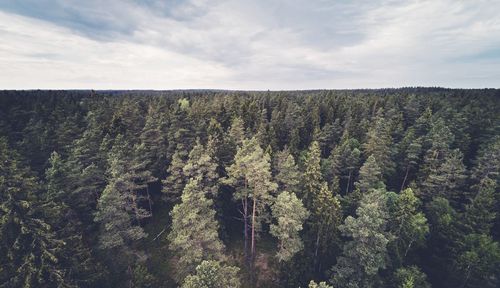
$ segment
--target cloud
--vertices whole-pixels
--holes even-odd
[[[495,13],[500,10],[500,3],[493,1],[315,1],[301,0],[283,1],[273,0],[239,1],[235,0],[101,1],[0,1],[0,65],[7,68],[0,72],[0,88],[100,88],[104,89],[149,88],[163,89],[182,88],[271,89],[347,88],[413,86],[500,87],[500,21]]]

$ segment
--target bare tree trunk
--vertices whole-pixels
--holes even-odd
[[[314,267],[317,267],[318,257],[319,248],[320,236],[320,229],[318,229],[317,237],[315,245],[314,262]]]
[[[253,202],[252,221],[251,241],[251,256],[252,264],[255,257],[255,225],[256,211],[256,207],[257,201],[255,197],[254,196]]]
[[[350,181],[352,173],[352,168],[349,172],[348,181],[347,180],[346,194],[350,193],[349,192]]]
[[[152,209],[152,201],[150,196],[148,184],[146,184],[146,189],[149,206],[149,209],[151,217],[153,216]]]
[[[244,229],[243,234],[244,232],[244,255],[246,263],[249,264],[248,245],[248,202],[247,198],[243,198],[245,199],[242,199],[243,213]]]
[[[403,189],[408,176],[409,172],[410,165],[408,165],[406,171],[405,176],[402,183],[400,191],[404,190]]]

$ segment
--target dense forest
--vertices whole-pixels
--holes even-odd
[[[154,91],[0,91],[0,287],[274,287],[349,288],[376,287],[405,288],[450,287],[500,287],[500,89],[462,90],[434,88],[403,88],[405,89],[265,92],[198,90]]]

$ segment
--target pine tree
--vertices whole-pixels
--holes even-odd
[[[302,198],[306,207],[309,208],[312,206],[312,199],[318,194],[321,189],[323,179],[321,171],[321,164],[320,151],[318,142],[313,141],[310,146],[306,156],[305,164],[304,181],[304,194]]]
[[[389,244],[394,255],[393,260],[394,261],[393,265],[400,266],[404,263],[407,255],[411,248],[420,246],[424,244],[426,235],[429,233],[429,228],[426,217],[423,213],[418,211],[420,201],[414,194],[412,188],[407,188],[400,193],[395,200],[393,210],[392,208],[389,224],[391,232],[395,237],[393,241]]]
[[[466,178],[465,171],[465,167],[462,160],[463,157],[461,152],[457,149],[449,152],[445,157],[440,165],[430,170],[427,179],[422,184],[423,199],[428,201],[432,197],[441,196],[453,201],[456,203],[461,203],[465,197],[461,191],[462,186]]]
[[[417,168],[420,160],[420,156],[422,148],[422,142],[421,138],[415,138],[415,134],[414,129],[410,128],[402,141],[403,167],[404,171],[404,177],[401,186],[400,190],[402,191],[407,183],[408,177],[412,171]]]
[[[309,215],[309,213],[304,207],[302,202],[292,193],[284,191],[279,194],[271,208],[272,210],[272,215],[275,220],[276,224],[271,224],[269,233],[279,239],[279,249],[276,255],[279,261],[288,261],[299,251],[303,248],[303,244],[299,234],[303,227],[303,223]]]
[[[201,186],[207,195],[211,198],[217,197],[218,192],[218,180],[219,176],[217,170],[218,166],[214,158],[213,151],[211,151],[207,148],[202,145],[198,139],[196,144],[190,152],[188,160],[183,168],[182,174],[187,178],[192,178],[199,179]]]
[[[245,138],[246,138],[245,133],[245,129],[243,120],[239,117],[235,117],[232,121],[230,129],[228,132],[228,137],[229,141],[234,148],[235,152],[236,151],[236,147],[238,147],[242,145]]]
[[[429,146],[431,147],[426,150],[422,167],[420,170],[419,178],[423,181],[436,171],[442,164],[446,158],[450,151],[450,146],[454,139],[453,135],[447,126],[442,118],[439,118],[433,122],[430,130],[425,137],[423,145],[424,147]]]
[[[386,176],[391,176],[395,169],[395,165],[392,159],[393,155],[393,151],[391,149],[391,145],[393,142],[390,129],[390,124],[384,118],[382,114],[382,110],[379,110],[374,120],[372,126],[369,130],[366,136],[366,142],[363,146],[365,155],[369,155],[374,157],[376,162],[382,167],[383,174]]]
[[[361,152],[359,149],[359,142],[353,138],[349,138],[348,133],[345,133],[342,140],[341,144],[336,147],[331,154],[330,159],[332,167],[332,171],[335,176],[340,177],[340,180],[346,184],[341,186],[345,188],[345,194],[349,193],[351,189],[353,176],[357,169],[359,169]]]
[[[408,267],[404,267],[400,268],[394,273],[395,287],[400,288],[430,288],[431,286],[427,281],[427,276],[416,266],[410,266]]]
[[[298,193],[301,176],[297,166],[294,158],[289,151],[287,147],[285,149],[276,153],[275,162],[275,179],[278,185],[280,190],[285,191],[289,191],[294,193]]]
[[[315,234],[315,239],[314,259],[319,265],[319,255],[326,255],[328,249],[335,245],[339,227],[342,219],[342,213],[339,200],[335,197],[333,192],[328,187],[327,183],[323,182],[320,190],[313,200],[311,225]]]
[[[239,268],[231,266],[224,265],[217,261],[204,261],[196,267],[196,273],[192,275],[187,276],[184,282],[181,287],[184,288],[237,288],[241,287],[241,285],[238,276]]]
[[[162,190],[168,202],[174,203],[178,203],[184,187],[186,179],[183,170],[185,164],[188,159],[188,153],[185,149],[183,145],[178,145],[176,150],[172,157],[171,162],[167,170],[168,175],[166,179],[162,181],[163,186]]]
[[[456,267],[458,268],[458,272],[460,287],[498,287],[500,281],[498,278],[498,268],[500,264],[500,247],[499,243],[493,240],[490,236],[482,234],[472,234],[465,236],[464,246],[456,261]]]
[[[493,139],[487,144],[479,151],[478,156],[475,162],[475,165],[472,171],[472,178],[477,182],[486,177],[496,181],[498,186],[500,183],[500,166],[497,164],[500,163],[500,137],[498,136]]]
[[[219,226],[215,218],[215,212],[212,208],[212,200],[206,198],[205,194],[199,178],[191,178],[185,187],[182,196],[182,202],[176,205],[171,212],[172,221],[171,230],[168,237],[170,243],[169,248],[178,258],[176,265],[176,280],[180,283],[186,276],[194,271],[196,267],[203,260],[222,260],[224,245],[219,239],[218,230]]]
[[[381,184],[382,176],[381,170],[374,156],[369,156],[366,161],[360,169],[358,181],[355,183],[355,187],[361,191],[359,192],[365,193],[373,189],[379,188]]]
[[[249,140],[245,139],[237,151],[234,162],[231,166],[227,168],[228,178],[223,181],[237,189],[233,199],[242,203],[241,212],[244,224],[244,251],[248,262],[252,263],[255,255],[255,243],[258,233],[265,208],[272,202],[272,194],[277,188],[277,184],[272,181],[270,162],[270,158],[269,154],[265,153],[259,145],[255,137]],[[250,245],[247,244],[250,239]]]
[[[496,185],[495,181],[485,176],[480,183],[478,192],[470,204],[467,206],[465,214],[465,224],[469,232],[488,235],[494,223],[497,214],[495,210],[496,205],[495,192]]]
[[[141,157],[145,163],[145,168],[150,171],[155,177],[159,177],[163,171],[161,171],[163,163],[167,160],[168,145],[167,140],[164,136],[168,123],[168,118],[167,120],[164,113],[162,113],[162,105],[159,103],[149,104],[147,115],[145,119],[145,124],[139,137],[140,143]]]
[[[387,245],[391,239],[391,235],[386,230],[388,216],[387,205],[387,198],[385,190],[381,189],[373,189],[363,195],[359,207],[356,212],[357,218],[348,216],[343,224],[340,228],[344,236],[349,237],[351,240],[345,243],[342,254],[333,268],[332,284],[336,287],[371,287],[376,286],[379,270],[385,268],[387,253]]]

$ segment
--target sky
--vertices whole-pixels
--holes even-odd
[[[0,89],[201,89],[274,90],[368,88],[422,86],[434,86],[458,88],[500,88],[500,1],[470,0],[397,1],[391,0],[346,1],[324,0],[120,0],[0,0]]]

